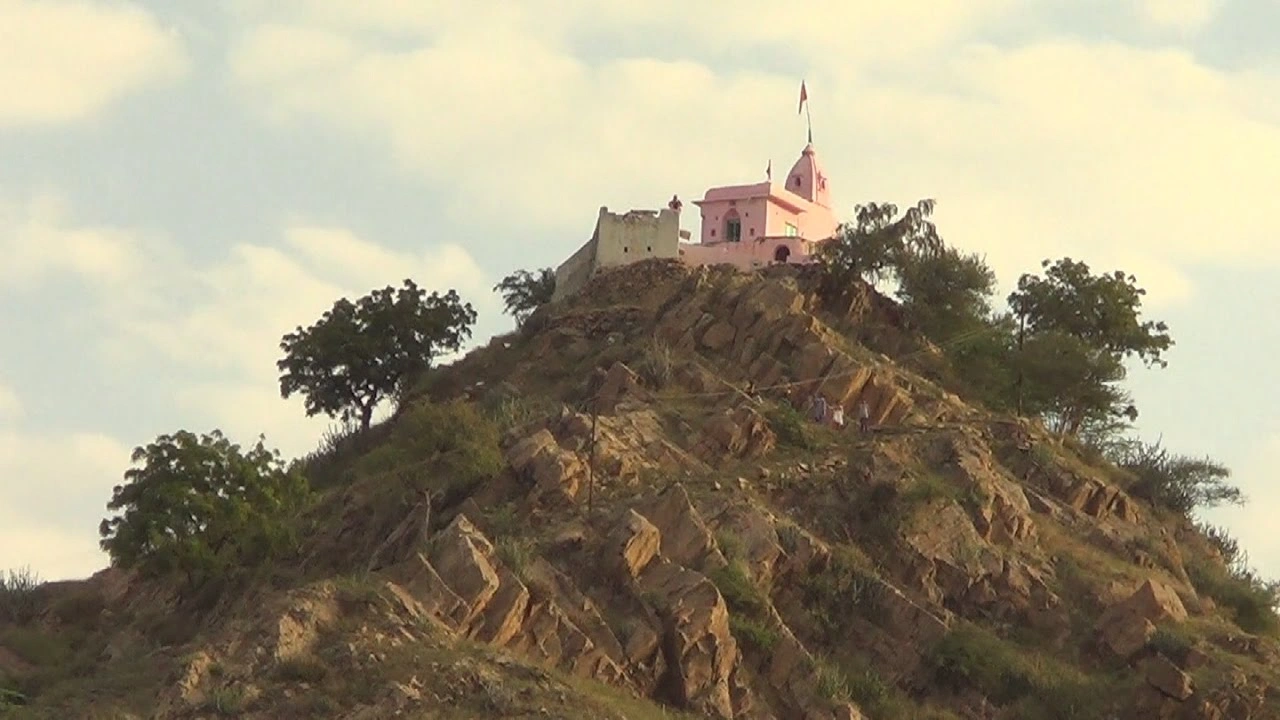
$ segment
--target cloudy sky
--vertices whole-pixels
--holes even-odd
[[[808,79],[816,144],[839,204],[937,198],[939,230],[961,248],[984,251],[1007,288],[1042,258],[1070,255],[1105,269],[1125,268],[1150,290],[1148,315],[1169,321],[1177,343],[1169,369],[1135,376],[1143,432],[1185,452],[1227,461],[1254,502],[1213,516],[1241,537],[1262,570],[1280,576],[1280,537],[1268,531],[1279,494],[1271,470],[1280,463],[1280,390],[1273,361],[1280,346],[1279,216],[1270,208],[1280,181],[1280,65],[1271,30],[1280,24],[1277,0],[816,0],[804,6],[740,0],[733,7],[665,0],[223,0],[0,0],[0,569],[30,564],[48,579],[82,576],[103,566],[95,528],[132,447],[174,430],[219,428],[247,443],[260,432],[289,456],[309,451],[328,424],[279,399],[275,368],[280,335],[319,316],[335,299],[412,277],[427,288],[457,288],[480,312],[478,339],[509,328],[490,286],[511,269],[554,265],[585,240],[599,208],[659,207],[674,193],[693,199],[709,185],[761,180],[768,160],[785,169],[804,144],[804,126],[796,111],[799,80]]]

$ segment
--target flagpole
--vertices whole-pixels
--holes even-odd
[[[812,145],[812,126],[810,109],[810,105],[806,97],[805,107],[808,130],[808,143]]]

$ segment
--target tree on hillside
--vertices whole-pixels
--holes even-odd
[[[1162,356],[1173,344],[1164,322],[1140,321],[1142,298],[1147,292],[1136,285],[1136,278],[1121,271],[1094,276],[1084,262],[1064,258],[1054,262],[1043,260],[1044,277],[1026,274],[1019,279],[1018,288],[1008,298],[1013,313],[1025,322],[1024,327],[1029,332],[1055,331],[1080,338],[1091,347],[1121,359],[1136,355],[1148,366],[1168,366]]]
[[[1115,385],[1125,377],[1124,360],[1135,355],[1149,367],[1167,365],[1162,354],[1173,345],[1165,323],[1140,320],[1143,289],[1137,286],[1135,278],[1120,271],[1094,276],[1085,263],[1064,258],[1055,262],[1044,260],[1044,277],[1024,273],[1007,302],[1018,321],[1018,405],[1030,413],[1047,417],[1060,435],[1076,435],[1089,424],[1119,417],[1136,418],[1137,412],[1126,393]]]
[[[107,509],[117,513],[100,524],[101,545],[115,565],[155,576],[176,572],[184,575],[192,587],[226,575],[238,568],[252,567],[290,548],[296,539],[291,521],[305,504],[309,490],[303,475],[286,470],[278,452],[265,448],[263,438],[246,450],[226,439],[219,430],[198,437],[187,430],[160,436],[148,446],[136,448],[131,458],[135,466],[124,472],[125,483],[115,487]]]
[[[1134,439],[1118,445],[1111,458],[1115,463],[1133,474],[1136,482],[1128,489],[1131,494],[1180,513],[1187,514],[1199,509],[1208,509],[1225,504],[1243,505],[1246,499],[1242,491],[1230,482],[1231,472],[1226,466],[1207,457],[1201,458],[1172,454],[1162,446],[1160,441],[1149,443]]]
[[[406,278],[403,287],[377,289],[353,303],[343,297],[312,326],[285,335],[280,346],[286,356],[279,361],[281,395],[286,399],[296,392],[305,394],[307,416],[323,413],[347,421],[358,419],[362,430],[368,430],[377,404],[400,389],[401,384],[427,370],[437,356],[460,349],[477,317],[474,309],[452,289],[442,296],[433,291],[430,295]]]
[[[556,281],[554,270],[550,268],[543,268],[535,274],[524,270],[519,270],[505,277],[494,287],[494,291],[501,292],[504,300],[505,312],[514,317],[518,325],[523,325],[524,321],[534,310],[550,301],[555,291]]]
[[[943,244],[933,223],[929,219],[936,205],[932,199],[924,199],[899,216],[899,208],[892,203],[856,205],[853,222],[843,225],[835,237],[819,245],[815,258],[822,271],[824,294],[833,300],[841,297],[861,281],[874,282],[883,278],[908,255],[921,256],[942,252]]]
[[[993,294],[996,280],[995,274],[979,255],[962,253],[953,247],[943,246],[924,253],[905,254],[896,264],[895,271],[899,286],[896,294],[913,326],[935,341],[943,342],[960,334],[980,330],[991,315],[990,300]]]

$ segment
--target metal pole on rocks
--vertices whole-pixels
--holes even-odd
[[[598,413],[598,392],[591,400],[592,419],[591,434],[589,449],[588,474],[588,517],[593,516],[594,471],[595,465]]]

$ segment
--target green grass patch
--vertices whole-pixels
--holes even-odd
[[[284,682],[316,684],[323,682],[329,676],[329,667],[317,658],[309,656],[298,656],[281,660],[276,666],[274,674],[277,679]]]
[[[1048,657],[1030,652],[973,624],[962,622],[955,627],[933,651],[931,658],[935,681],[939,687],[955,691],[971,688],[982,693],[995,704],[1017,708],[1014,716],[1028,720],[1093,720],[1106,715],[1116,694],[1115,679],[1106,676],[1086,674],[1074,667]]]
[[[730,629],[736,639],[748,647],[762,653],[771,652],[776,646],[780,639],[779,633],[760,620],[738,614],[730,614]]]
[[[886,590],[883,582],[866,561],[847,548],[839,546],[833,549],[830,565],[825,572],[806,574],[800,582],[805,604],[824,633],[837,636],[848,635],[852,630],[854,618],[859,617],[873,621],[879,617],[882,594]]]
[[[809,420],[807,416],[786,402],[775,404],[767,410],[765,414],[767,422],[777,438],[779,445],[805,450],[813,450],[819,446],[815,425]]]
[[[734,561],[708,572],[709,577],[719,590],[731,612],[744,614],[750,616],[759,616],[768,608],[768,600],[760,589],[754,584],[740,561]]]
[[[1212,598],[1242,630],[1250,633],[1274,636],[1280,633],[1280,622],[1275,609],[1277,598],[1276,587],[1239,563],[1231,568],[1209,559],[1197,558],[1186,563],[1187,573],[1197,591]]]

